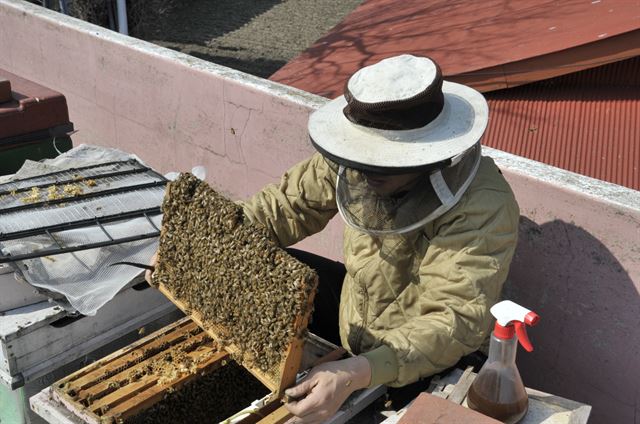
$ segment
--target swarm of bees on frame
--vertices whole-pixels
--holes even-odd
[[[248,406],[251,402],[268,394],[269,390],[243,368],[232,361],[227,366],[219,368],[201,378],[195,379],[178,390],[166,394],[162,400],[150,408],[133,417],[122,421],[125,424],[204,423],[217,423],[231,416],[244,406]]]
[[[163,219],[157,267],[153,276],[154,284],[161,284],[192,311],[198,311],[205,325],[215,329],[224,345],[232,344],[241,351],[234,357],[238,362],[276,377],[292,339],[303,337],[304,328],[295,328],[296,317],[310,313],[310,302],[316,279],[315,272],[289,255],[270,239],[267,229],[245,219],[242,208],[190,174],[181,174],[177,180],[169,184],[163,202]]]

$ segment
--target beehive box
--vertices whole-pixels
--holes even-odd
[[[279,402],[270,395],[270,390],[245,369],[234,362],[226,351],[219,350],[219,346],[201,329],[190,318],[186,317],[64,378],[53,385],[47,395],[55,403],[60,403],[84,423],[94,424],[191,423],[217,423],[235,416],[234,423],[250,424],[258,422],[274,424],[284,422],[289,417]],[[308,335],[305,341],[305,356],[302,367],[306,368],[323,361],[338,360],[346,352],[312,335]],[[256,413],[241,413],[253,404]]]
[[[52,396],[87,423],[145,423],[218,422],[234,414],[240,405],[249,405],[251,401],[268,394],[269,390],[242,368],[233,362],[226,351],[219,349],[215,342],[191,320],[185,318],[63,379],[52,386]]]
[[[272,391],[274,397],[280,397],[284,389],[293,384],[300,364],[304,335],[313,304],[317,278],[315,272],[289,255],[272,240],[266,228],[247,221],[240,206],[230,201],[190,174],[181,174],[178,179],[168,185],[163,204],[163,218],[157,264],[153,277],[153,283],[212,337],[221,347]]]

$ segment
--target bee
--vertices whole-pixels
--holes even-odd
[[[241,208],[195,178],[185,175],[170,184],[163,202],[163,234],[160,245],[160,256],[170,265],[157,267],[158,279],[171,291],[172,296],[188,307],[186,314],[197,314],[206,325],[215,325],[214,333],[221,334],[220,325],[228,331],[219,338],[223,345],[232,344],[240,350],[237,356],[240,361],[251,361],[262,370],[277,370],[293,338],[303,334],[303,329],[296,328],[297,316],[308,309],[307,299],[311,292],[313,278],[308,276],[310,270],[282,251],[270,240],[267,230],[245,223]]]

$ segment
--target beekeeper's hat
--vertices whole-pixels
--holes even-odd
[[[370,233],[405,232],[436,218],[455,205],[475,176],[480,158],[480,140],[488,123],[488,108],[485,98],[473,88],[443,80],[439,66],[429,58],[409,55],[399,55],[360,69],[346,82],[344,95],[331,101],[310,115],[308,130],[314,147],[328,159],[338,165],[337,197],[340,211],[348,224]],[[381,174],[398,174],[422,171],[428,176],[429,184],[418,184],[419,193],[409,193],[413,198],[403,202],[394,196],[392,208],[385,199],[375,199],[375,193],[366,190],[366,181],[358,172],[373,172]],[[412,210],[402,210],[403,206],[409,206]]]

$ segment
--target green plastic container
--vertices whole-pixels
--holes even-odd
[[[69,135],[73,128],[71,124],[70,126],[63,126],[54,128],[48,131],[42,131],[8,139],[0,140],[0,175],[12,174],[18,171],[23,164],[27,159],[37,161],[48,158],[53,158],[66,151],[72,149],[72,141]]]

